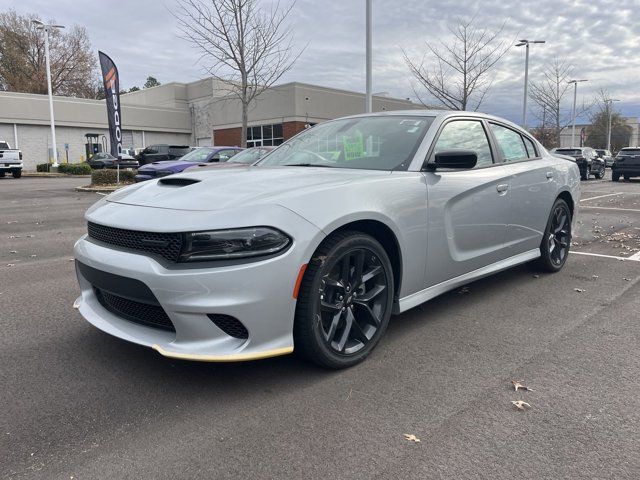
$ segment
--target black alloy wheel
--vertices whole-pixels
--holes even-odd
[[[596,174],[596,178],[599,179],[600,179],[604,178],[605,174],[605,166],[601,166],[601,167]]]
[[[327,368],[346,368],[362,361],[377,344],[387,327],[393,303],[393,277],[391,265],[384,248],[372,237],[358,232],[342,232],[328,238],[320,247],[307,267],[299,295],[294,328],[295,350],[310,360]]]
[[[557,199],[552,208],[549,220],[540,246],[541,256],[537,262],[538,266],[546,271],[553,272],[559,271],[564,265],[567,259],[569,253],[572,235],[571,230],[571,212],[566,202],[561,199]]]

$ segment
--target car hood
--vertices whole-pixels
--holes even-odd
[[[182,161],[163,161],[155,162],[147,164],[140,168],[140,171],[149,170],[157,171],[166,170],[170,170],[175,172],[179,172],[190,166],[196,165],[194,162]]]
[[[301,197],[329,192],[336,189],[344,189],[344,195],[348,194],[348,185],[389,177],[390,171],[369,171],[349,169],[302,167],[259,167],[245,166],[241,168],[227,168],[194,170],[178,175],[141,183],[122,189],[105,198],[110,202],[149,207],[196,211],[212,211],[246,206],[274,204],[294,207]],[[187,185],[177,183],[188,179],[195,182]]]

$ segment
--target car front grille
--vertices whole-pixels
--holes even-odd
[[[88,222],[88,233],[89,237],[103,243],[148,253],[158,255],[172,262],[177,262],[182,249],[183,237],[181,233],[164,233],[137,231],[122,229],[100,225],[92,222]]]
[[[100,303],[104,308],[117,315],[135,323],[166,330],[175,331],[173,324],[164,310],[160,305],[153,305],[135,301],[122,297],[94,287],[97,297]]]

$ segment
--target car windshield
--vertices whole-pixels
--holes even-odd
[[[619,151],[618,156],[635,156],[640,155],[640,149],[625,149]]]
[[[9,145],[5,142],[0,142],[0,149],[9,149]]]
[[[252,164],[259,160],[261,158],[268,153],[268,150],[259,148],[250,148],[233,156],[227,163]]]
[[[578,149],[556,149],[555,152],[560,154],[572,156],[578,156],[582,155],[582,151]]]
[[[434,117],[390,115],[350,118],[326,122],[313,127],[281,145],[260,162],[260,166],[304,166],[378,170],[390,170],[406,168],[418,147]]]
[[[179,161],[195,162],[196,163],[205,162],[207,159],[215,150],[211,148],[198,148],[182,156]]]

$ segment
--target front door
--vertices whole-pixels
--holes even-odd
[[[428,242],[426,270],[426,288],[504,259],[508,256],[504,247],[507,222],[510,206],[510,184],[509,173],[504,165],[496,162],[489,139],[485,122],[475,119],[451,120],[443,126],[436,141],[432,157],[438,152],[457,149],[475,151],[479,159],[475,169],[425,172],[428,194]]]

